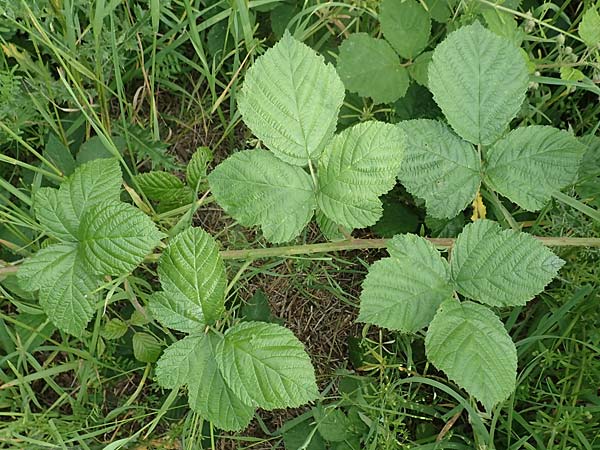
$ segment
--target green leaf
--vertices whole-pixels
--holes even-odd
[[[206,178],[208,165],[213,159],[213,153],[208,147],[202,146],[204,147],[199,147],[193,155],[186,168],[186,176],[187,182],[192,189],[195,190],[199,189],[202,181]]]
[[[76,242],[77,240],[76,236],[69,231],[65,225],[68,221],[64,215],[65,211],[60,205],[58,197],[59,190],[53,188],[43,187],[36,191],[33,198],[33,205],[35,213],[37,219],[48,234],[61,241]]]
[[[585,12],[578,28],[578,32],[580,36],[587,45],[588,47],[597,48],[600,44],[600,14],[598,13],[597,6],[592,6]]]
[[[70,175],[75,170],[75,161],[69,148],[62,142],[59,139],[55,134],[50,134],[46,143],[44,150],[44,156],[51,162],[66,176]]]
[[[450,284],[450,272],[448,264],[429,241],[415,235],[400,235],[393,238],[388,247],[390,257],[379,260],[371,266],[362,287],[358,321],[374,324],[383,327],[408,333],[415,332],[428,325],[432,319],[438,306],[445,300],[451,297],[453,290]]]
[[[467,207],[475,197],[480,185],[481,162],[477,153],[471,144],[459,138],[445,125],[435,120],[419,119],[399,123],[398,125],[405,133],[407,138],[406,155],[398,176],[402,183],[410,193],[425,200],[428,214],[437,218],[452,218]]]
[[[302,168],[289,165],[279,160],[269,152],[264,150],[251,150],[235,153],[215,168],[208,177],[213,195],[226,212],[245,226],[255,226],[260,225],[266,239],[275,243],[286,242],[296,237],[308,223],[313,215],[316,204],[312,179]]]
[[[576,187],[577,194],[586,201],[590,201],[595,207],[600,207],[600,137],[592,135],[587,135],[580,138],[580,142],[585,145],[587,149],[582,160],[580,168],[579,178]]]
[[[92,161],[96,161],[100,159],[114,159],[115,155],[111,149],[106,146],[100,136],[93,136],[81,145],[76,157],[77,164],[81,165]],[[118,152],[122,154],[127,147],[127,142],[120,136],[112,136],[111,139]]]
[[[190,203],[193,199],[193,191],[174,175],[168,172],[154,171],[141,174],[135,176],[135,180],[138,186],[147,197],[152,200],[173,203],[179,203],[183,204]]]
[[[418,83],[423,86],[427,88],[428,82],[428,73],[429,65],[433,56],[433,52],[424,52],[417,57],[412,65],[408,69],[411,77]]]
[[[164,292],[155,294],[151,297],[151,308],[155,317],[166,326],[186,332],[199,331],[203,323],[211,324],[220,318],[224,310],[224,295],[227,280],[224,265],[220,255],[217,243],[209,234],[200,228],[189,228],[173,239],[160,257],[158,271],[162,288]]]
[[[142,332],[138,332],[133,335],[132,342],[134,357],[141,362],[151,363],[156,361],[160,355],[162,349],[160,344],[155,337],[147,333]]]
[[[268,410],[289,407],[297,407],[317,398],[318,392],[315,379],[314,370],[301,342],[287,329],[278,325],[259,322],[242,322],[226,331],[224,339],[217,345],[215,352],[218,366],[227,384],[243,402]]]
[[[370,226],[371,230],[381,237],[390,238],[397,234],[411,233],[417,230],[419,223],[419,218],[415,211],[403,204],[399,199],[393,198],[388,195],[383,198],[383,214],[376,224]]]
[[[101,331],[101,336],[109,340],[113,340],[118,339],[125,335],[128,328],[126,323],[119,319],[114,318],[106,323]]]
[[[427,45],[429,40],[431,29],[431,21],[429,15],[419,2],[415,0],[383,0],[380,6],[380,10],[379,17],[382,31],[384,36],[402,57],[411,59],[418,55]]]
[[[158,362],[156,370],[157,380],[160,385],[166,388],[175,388],[188,384],[189,402],[192,409],[221,429],[228,430],[240,430],[246,427],[254,415],[254,408],[243,403],[237,398],[226,384],[217,367],[214,356],[215,337],[211,335],[197,335],[184,338],[167,348]]]
[[[425,6],[426,4],[430,15],[433,20],[440,23],[444,23],[448,22],[452,13],[449,3],[449,0],[425,0]]]
[[[341,409],[337,409],[333,407],[325,409],[321,405],[313,409],[313,413],[319,433],[326,441],[333,442],[339,442],[348,439],[351,435],[349,428],[350,428],[350,424],[348,418]]]
[[[241,310],[242,317],[247,321],[255,321],[271,323],[271,322],[275,322],[279,319],[274,318],[272,312],[268,299],[264,291],[259,289],[253,295],[242,307]]]
[[[314,428],[307,421],[303,421],[290,429],[286,429],[283,433],[283,439],[285,447],[285,450],[326,450],[327,446],[319,433],[313,432]]]
[[[507,39],[512,42],[515,46],[520,47],[525,36],[525,32],[518,25],[514,17],[510,13],[504,12],[494,8],[486,8],[482,13],[489,29],[498,35]]]
[[[486,307],[470,302],[459,302],[455,300],[448,300],[441,305],[428,330],[425,341],[427,357],[437,368],[445,372],[448,377],[481,402],[489,412],[495,405],[505,400],[515,390],[517,362],[517,354],[515,346],[502,323],[495,314]]]
[[[452,278],[459,293],[471,299],[493,306],[510,306],[523,305],[543,290],[546,285],[554,278],[564,263],[538,240],[528,234],[511,230],[502,230],[497,223],[487,220],[479,220],[466,226],[458,238],[452,251],[451,268]]]
[[[378,197],[391,190],[395,184],[395,177],[401,165],[405,148],[405,135],[397,126],[380,122],[372,121],[358,124],[338,134],[323,153],[319,161],[317,201],[320,208],[329,219],[351,230],[372,225],[382,216],[382,204]]]
[[[156,228],[151,219],[138,209],[128,204],[109,200],[91,208],[83,215],[79,232],[81,257],[94,272],[104,275],[118,275],[130,272],[138,266],[143,260],[158,244],[163,236]]]
[[[253,132],[281,160],[295,165],[306,166],[310,159],[316,159],[335,131],[338,113],[344,98],[344,87],[333,66],[324,63],[323,58],[310,48],[296,40],[286,31],[283,37],[276,45],[255,61],[254,65],[247,71],[238,102],[238,106],[245,123]]]
[[[99,281],[84,271],[77,255],[77,247],[73,245],[56,244],[41,250],[34,256],[25,260],[18,273],[19,281],[22,288],[30,291],[39,289],[39,303],[50,319],[59,329],[76,336],[80,336],[94,313],[96,296],[93,291],[99,286]]]
[[[528,85],[528,71],[524,60],[518,48],[507,40],[494,34],[476,22],[451,33],[435,50],[429,68],[429,88],[453,129],[463,138],[475,144],[489,145],[501,137],[510,122],[517,114],[524,100]]]
[[[82,165],[76,169],[74,173],[61,184],[58,193],[58,203],[59,211],[56,215],[64,220],[63,224],[70,234],[80,237],[79,233],[79,226],[83,215],[93,207],[107,200],[119,200],[122,178],[118,161],[114,159],[98,159]]]
[[[340,228],[340,225],[335,223],[326,216],[322,211],[318,210],[315,216],[316,221],[319,228],[325,238],[330,241],[338,241],[343,240],[346,238]]]
[[[490,187],[527,210],[536,211],[542,208],[551,198],[553,193],[575,182],[579,166],[586,149],[571,133],[546,126],[530,126],[514,130],[488,150],[485,180]]]
[[[374,103],[390,103],[405,95],[409,84],[408,72],[401,64],[397,55],[389,44],[384,40],[374,38],[365,33],[354,33],[341,44],[339,51],[339,56],[337,64],[337,70],[346,88],[351,92],[357,93],[361,96],[373,98]]]

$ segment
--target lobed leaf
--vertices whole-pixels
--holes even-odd
[[[457,291],[468,298],[493,306],[512,306],[523,305],[543,290],[546,285],[554,278],[564,263],[538,240],[528,234],[511,230],[502,230],[497,223],[487,220],[479,220],[466,226],[458,238],[452,251],[451,272]]]
[[[238,107],[246,124],[261,141],[281,160],[294,165],[303,166],[307,165],[309,160],[317,158],[334,133],[338,114],[344,98],[344,87],[335,70],[330,64],[325,64],[324,59],[309,47],[293,38],[287,30],[283,37],[277,44],[256,60],[252,67],[247,71],[238,101]]]
[[[269,152],[264,150],[251,150],[235,153],[214,169],[208,177],[211,189],[218,203],[243,226],[260,226],[267,240],[275,243],[286,242],[296,237],[304,228],[312,218],[316,204],[313,183],[310,176],[301,168],[290,165],[279,160]]]
[[[489,145],[501,137],[510,122],[517,114],[524,100],[528,85],[528,71],[520,50],[509,41],[484,28],[480,23],[476,22],[452,33],[435,49],[429,68],[429,88],[452,128],[463,138],[475,144]]]
[[[425,341],[425,348],[428,359],[439,369],[445,372],[447,376],[483,404],[488,412],[496,405],[505,400],[514,391],[516,382],[517,354],[515,346],[499,318],[487,308],[472,302],[459,302],[455,300],[446,300],[440,307],[429,327]]]
[[[406,333],[413,333],[427,326],[434,316],[439,305],[454,294],[450,282],[450,270],[447,262],[429,241],[416,235],[395,235],[388,247],[390,257],[379,260],[372,265],[363,283],[360,299],[360,310],[358,321],[370,323],[393,330],[397,330]]]
[[[455,135],[447,126],[435,120],[420,119],[401,122],[397,125],[405,132],[407,138],[405,158],[401,167],[398,178],[410,193],[425,200],[428,214],[436,218],[452,218],[465,209],[474,199],[481,183],[481,164],[479,156],[471,144]]]
[[[218,366],[227,384],[244,403],[269,410],[279,408],[296,407],[315,399],[318,395],[314,370],[301,342],[287,329],[278,325],[261,322],[242,322],[227,330],[224,339],[216,345],[215,354]]]
[[[375,103],[390,103],[405,95],[410,82],[407,70],[401,64],[397,55],[389,44],[384,40],[374,38],[365,33],[354,33],[340,45],[339,56],[337,64],[337,71],[347,89],[364,97],[371,97]]]
[[[336,136],[323,153],[319,161],[317,202],[323,213],[332,221],[349,229],[362,228],[373,224],[382,216],[382,204],[378,197],[393,188],[396,174],[400,168],[405,148],[405,135],[397,126],[380,122],[372,121],[358,124],[345,130]]]
[[[487,166],[485,172],[486,183],[493,189],[529,211],[538,211],[551,199],[553,193],[560,190],[576,181],[578,169],[586,149],[576,138],[569,133],[547,126],[529,126],[514,130],[490,148],[487,154]]]

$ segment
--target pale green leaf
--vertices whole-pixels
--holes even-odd
[[[380,122],[371,121],[358,124],[341,132],[324,151],[319,161],[317,202],[323,213],[331,220],[349,229],[360,228],[375,224],[382,214],[382,205],[379,196],[389,191],[395,184],[395,177],[401,165],[405,149],[405,135],[397,126]]]
[[[224,310],[224,298],[226,283],[226,275],[224,265],[220,255],[218,246],[212,236],[200,228],[190,228],[175,237],[164,251],[159,260],[158,272],[164,294],[160,294],[152,300],[152,310],[156,318],[165,325],[183,331],[201,331],[197,328],[204,322],[211,324],[220,318]]]
[[[40,304],[50,320],[60,329],[73,335],[80,336],[94,313],[96,296],[94,292],[99,284],[99,280],[84,271],[77,255],[77,247],[70,245],[57,244],[41,250],[34,256],[24,262],[18,273],[19,281],[22,288],[28,290],[39,290],[39,296]]]
[[[286,31],[283,37],[276,45],[255,61],[254,65],[246,72],[244,83],[238,101],[238,106],[245,123],[254,133],[281,160],[295,165],[306,166],[310,159],[316,159],[334,134],[338,114],[344,98],[344,87],[333,66],[324,63],[324,59],[309,47],[296,40]]]
[[[382,31],[384,36],[402,57],[409,59],[413,58],[423,51],[429,40],[431,29],[431,22],[429,14],[417,0],[383,0],[380,6],[379,18]]]
[[[245,226],[260,226],[265,236],[269,241],[277,243],[289,241],[294,238],[301,232],[311,219],[316,205],[313,183],[310,176],[302,168],[289,165],[279,160],[269,152],[264,150],[252,150],[235,153],[214,169],[208,177],[213,195],[226,212]]]
[[[578,28],[578,32],[580,36],[589,47],[597,49],[600,44],[600,15],[598,12],[597,6],[590,6],[584,14]]]
[[[341,226],[330,220],[322,211],[318,210],[316,213],[315,218],[320,230],[323,234],[326,239],[330,241],[339,241],[345,239],[344,233],[341,230]],[[346,231],[350,232],[353,230],[348,230]]]
[[[371,266],[363,284],[360,300],[360,310],[358,321],[374,324],[383,327],[408,333],[415,332],[427,326],[432,319],[438,306],[445,300],[452,296],[453,290],[450,284],[450,272],[448,264],[430,242],[423,238],[411,234],[394,236],[387,249],[391,256],[377,261]]]
[[[435,50],[429,68],[429,88],[453,129],[463,138],[473,143],[487,145],[491,144],[501,137],[510,122],[517,114],[524,100],[528,85],[528,70],[519,49],[510,42],[486,29],[477,22],[451,33]]]
[[[187,336],[166,349],[157,364],[156,372],[158,384],[166,388],[176,388],[188,384],[190,406],[204,418],[211,421],[218,427],[225,430],[240,430],[247,426],[254,414],[254,408],[241,402],[226,385],[217,367],[213,352],[215,338],[211,335]]]
[[[60,206],[58,196],[58,190],[53,188],[43,187],[36,191],[33,198],[33,203],[35,214],[37,219],[47,232],[50,235],[62,241],[77,241],[76,236],[69,231],[65,225],[68,221],[64,215],[65,213],[64,209]]]
[[[301,342],[287,329],[278,325],[261,322],[243,322],[227,330],[224,338],[218,345],[215,352],[219,368],[226,382],[237,396],[245,403],[269,410],[278,408],[297,407],[315,399],[318,395],[314,370]]]
[[[467,297],[492,306],[510,306],[523,305],[543,290],[546,285],[555,277],[564,262],[534,237],[525,233],[502,229],[497,223],[487,220],[479,220],[466,226],[458,238],[452,251],[451,266],[451,273],[458,292]]]
[[[138,332],[133,335],[132,342],[134,357],[139,361],[149,363],[155,362],[160,355],[162,349],[160,344],[155,337],[147,333],[142,332]]]
[[[401,122],[397,125],[406,133],[406,153],[398,178],[410,193],[425,200],[428,215],[438,218],[452,218],[465,209],[474,199],[480,184],[481,161],[472,144],[457,137],[446,125],[434,120],[420,119]]]
[[[117,159],[97,159],[84,164],[77,168],[74,173],[61,184],[58,193],[58,205],[61,211],[56,215],[64,220],[63,225],[72,235],[80,237],[79,233],[79,226],[83,216],[88,210],[102,202],[109,200],[119,200],[122,179],[121,171]]]
[[[340,45],[337,67],[339,75],[347,89],[364,97],[371,97],[375,103],[390,103],[405,95],[409,84],[409,78],[407,70],[402,66],[399,58],[390,45],[384,40],[374,38],[365,33],[354,33]]]
[[[577,139],[568,132],[545,126],[530,126],[514,130],[488,150],[485,177],[486,183],[492,188],[527,210],[536,211],[542,208],[551,198],[553,193],[575,182],[579,166],[586,149]]]
[[[446,373],[449,379],[455,382],[482,403],[488,412],[497,404],[505,400],[515,390],[517,362],[517,354],[515,346],[499,318],[487,308],[472,302],[459,302],[455,300],[447,300],[440,307],[429,327],[425,341],[425,346],[428,359],[439,369]]]
[[[137,185],[146,196],[151,200],[182,204],[189,203],[193,200],[193,191],[187,186],[181,180],[171,173],[159,171],[152,171],[134,176]]]
[[[86,211],[82,218],[79,231],[80,241],[79,247],[81,256],[91,270],[101,275],[118,275],[130,272],[142,262],[144,258],[157,246],[163,236],[156,228],[151,219],[138,209],[128,204],[110,200],[99,204]]]
[[[209,147],[199,147],[192,156],[186,168],[186,176],[187,182],[192,189],[196,190],[200,188],[200,183],[206,178],[208,165],[213,159],[213,154]]]

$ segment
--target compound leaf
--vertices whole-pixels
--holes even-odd
[[[171,173],[159,171],[153,171],[136,175],[135,179],[138,186],[147,197],[152,200],[173,203],[190,203],[193,199],[193,191],[187,186],[177,177]]]
[[[264,149],[236,152],[212,171],[208,178],[214,196],[225,211],[245,226],[253,226],[260,225],[265,237],[270,241],[276,243],[289,241],[298,235],[311,219],[316,205],[313,184],[310,176],[302,168],[293,166],[283,162]]]
[[[253,66],[247,71],[239,99],[238,106],[245,123],[254,133],[281,160],[294,165],[305,166],[310,159],[316,159],[335,131],[338,113],[344,98],[344,87],[333,66],[324,63],[324,59],[309,47],[293,38],[287,30],[283,37],[277,44],[256,60]]]
[[[378,197],[392,189],[395,183],[395,177],[401,165],[405,147],[405,137],[403,132],[394,125],[373,121],[358,124],[337,134],[324,151],[319,161],[317,202],[323,213],[332,221],[349,229],[361,228],[375,224],[382,214],[382,204]]]
[[[154,298],[152,309],[158,319],[166,326],[170,326],[180,323],[175,329],[182,331],[198,330],[198,324],[205,323],[211,324],[221,317],[224,309],[224,299],[226,283],[226,274],[216,241],[206,232],[200,228],[194,228],[190,227],[173,239],[160,257],[158,268],[158,272],[164,293]]]
[[[466,226],[458,238],[452,251],[451,272],[457,291],[468,298],[493,306],[510,306],[523,305],[541,291],[556,275],[564,262],[548,249],[538,240],[528,234],[511,230],[502,230],[497,223],[487,220],[479,220]]]
[[[160,241],[163,236],[156,228],[151,219],[134,206],[113,200],[109,200],[88,209],[82,217],[78,235],[80,236],[80,254],[90,269],[99,274],[106,275],[118,275],[130,272],[145,258]]]
[[[249,404],[269,410],[279,408],[296,407],[315,399],[318,395],[314,372],[310,359],[301,343],[290,330],[275,324],[260,322],[242,322],[227,330],[223,339],[217,346],[215,353],[218,366],[227,384],[244,403]]]
[[[33,257],[25,260],[18,273],[19,281],[22,288],[30,291],[39,289],[39,296],[40,304],[50,319],[59,329],[79,337],[95,311],[95,296],[93,292],[98,287],[99,281],[83,270],[77,256],[77,247],[73,245],[57,244],[41,250]]]
[[[83,164],[75,170],[73,174],[60,185],[58,193],[58,203],[59,211],[56,215],[63,220],[63,224],[70,234],[79,237],[79,226],[83,215],[91,208],[107,200],[119,200],[122,177],[118,161],[113,158],[109,159],[98,159]]]
[[[398,176],[402,183],[410,193],[425,200],[428,214],[437,218],[452,218],[465,209],[473,200],[479,188],[481,180],[481,164],[479,156],[471,144],[455,135],[447,126],[435,120],[420,119],[401,122],[397,125],[406,133],[406,154]]]
[[[429,327],[425,341],[425,346],[428,359],[451,379],[482,403],[489,412],[495,405],[505,400],[515,390],[517,362],[517,355],[515,346],[499,318],[487,308],[472,302],[459,302],[455,300],[446,300],[440,307]]]
[[[391,256],[377,261],[371,266],[362,286],[359,321],[373,324],[390,329],[408,333],[415,332],[428,325],[440,304],[452,296],[453,290],[450,284],[450,270],[447,262],[429,241],[416,235],[397,235],[389,242],[388,251]]]
[[[553,193],[575,182],[579,166],[586,149],[574,136],[567,132],[547,126],[530,126],[514,130],[488,150],[485,177],[486,182],[492,188],[527,210],[536,211],[540,209],[550,200]]]
[[[409,85],[408,71],[401,64],[397,55],[389,44],[384,40],[374,38],[365,33],[354,33],[341,44],[339,51],[339,56],[337,64],[337,70],[345,86],[349,91],[359,94],[360,96],[372,98],[375,103],[386,103],[393,102],[405,95]]]
[[[409,59],[416,57],[427,45],[430,36],[431,28],[431,20],[427,11],[415,0],[384,0],[380,6],[379,18],[382,31],[384,36],[402,57]]]
[[[231,431],[243,429],[247,426],[254,414],[254,408],[243,403],[225,383],[218,369],[214,356],[215,337],[211,335],[198,335],[187,337],[175,343],[166,349],[157,364],[156,373],[159,384],[166,388],[175,388],[188,384],[189,406],[220,429]]]
[[[524,60],[518,48],[507,40],[486,29],[477,22],[451,33],[434,51],[429,68],[429,87],[452,128],[463,138],[473,143],[488,145],[496,141],[504,132],[509,123],[517,114],[525,97],[528,85],[528,71]]]
[[[64,215],[64,210],[60,205],[58,197],[58,190],[53,188],[43,187],[36,191],[33,198],[33,204],[36,217],[40,223],[50,235],[62,241],[69,241],[73,242],[77,240],[76,236],[69,231],[65,225],[68,221]]]

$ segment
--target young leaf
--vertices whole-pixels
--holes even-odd
[[[72,235],[80,237],[78,233],[82,216],[91,208],[107,200],[119,200],[122,177],[118,161],[112,158],[94,160],[80,166],[75,171],[66,181],[61,184],[58,193],[58,204],[59,212],[57,216],[64,219],[64,226]]]
[[[485,177],[486,182],[492,188],[527,210],[536,211],[542,208],[551,198],[553,193],[575,182],[579,166],[586,149],[576,138],[569,133],[547,126],[530,126],[514,130],[488,150]]]
[[[578,32],[580,36],[589,48],[597,48],[600,44],[600,15],[597,10],[598,6],[591,5],[584,14],[578,28]]]
[[[164,293],[153,296],[151,309],[157,319],[167,326],[173,326],[178,319],[183,324],[172,328],[184,331],[200,330],[196,324],[206,323],[211,324],[220,318],[224,309],[224,296],[226,284],[226,275],[224,265],[219,253],[218,245],[210,235],[200,228],[189,228],[173,239],[163,253],[159,261],[158,272]]]
[[[463,138],[475,144],[489,145],[501,137],[512,118],[516,116],[524,100],[528,85],[528,71],[524,60],[518,48],[507,40],[494,34],[476,22],[451,33],[435,50],[429,68],[429,88],[453,129]]]
[[[260,226],[267,240],[275,243],[286,242],[296,237],[308,223],[312,217],[316,204],[313,183],[310,176],[301,168],[290,165],[279,160],[269,152],[264,150],[252,150],[235,153],[214,169],[208,177],[211,189],[218,202],[229,214],[245,226]]]
[[[374,103],[387,103],[392,102],[405,95],[409,85],[409,78],[407,70],[402,66],[396,53],[386,41],[374,38],[365,33],[354,33],[340,45],[339,56],[337,64],[337,70],[346,88],[351,92],[357,93],[361,96],[373,98]]]
[[[452,278],[459,293],[471,299],[493,306],[512,306],[523,305],[537,294],[543,291],[544,287],[554,278],[564,263],[538,240],[528,234],[511,230],[502,230],[497,223],[487,220],[479,220],[466,226],[458,238],[452,251],[451,266]]]
[[[238,101],[238,106],[245,123],[253,132],[281,160],[294,165],[305,166],[310,159],[316,159],[335,131],[338,113],[344,98],[344,87],[333,66],[324,63],[323,57],[318,55],[315,51],[295,39],[286,31],[283,37],[276,45],[255,61],[254,65],[246,72],[245,79]]]
[[[139,187],[148,198],[152,200],[173,203],[182,203],[180,204],[190,203],[193,199],[193,191],[174,175],[168,172],[156,171],[149,172],[136,175],[135,179]]]
[[[374,224],[382,216],[382,204],[378,197],[392,189],[395,183],[395,177],[401,165],[405,147],[405,137],[403,132],[395,125],[372,121],[358,124],[336,135],[323,153],[319,161],[317,202],[321,210],[330,220],[349,229],[362,228]]]
[[[488,412],[496,405],[505,400],[515,390],[517,362],[517,355],[515,346],[499,318],[487,308],[472,302],[459,302],[455,300],[447,300],[440,307],[429,327],[425,341],[425,346],[428,359],[451,379],[482,403]]]
[[[450,272],[448,264],[429,241],[415,235],[398,235],[393,238],[388,247],[390,257],[379,260],[371,266],[363,284],[360,300],[360,310],[358,321],[375,324],[382,327],[407,333],[416,332],[429,324],[440,304],[452,296],[453,290],[450,284]]]
[[[58,196],[58,190],[53,188],[43,187],[36,191],[33,198],[33,205],[36,217],[47,233],[61,241],[76,242],[77,240],[76,236],[69,231],[65,225],[67,221],[65,214],[64,208],[60,206]]]
[[[99,286],[99,281],[84,271],[77,255],[77,247],[73,245],[56,244],[41,250],[33,257],[25,260],[18,273],[19,281],[22,288],[30,291],[39,289],[39,298],[40,304],[50,319],[59,329],[76,336],[80,336],[94,313],[96,296],[92,293]]]
[[[287,329],[278,325],[259,322],[242,322],[226,331],[224,339],[217,345],[215,352],[218,366],[227,384],[244,403],[249,404],[269,410],[279,408],[296,407],[315,399],[318,395],[314,370],[301,342]]]
[[[186,168],[186,180],[190,187],[194,190],[198,189],[202,180],[206,178],[208,165],[213,159],[213,152],[207,147],[199,147],[193,155]]]
[[[138,332],[133,335],[132,342],[134,357],[139,361],[148,363],[155,362],[160,355],[162,349],[160,344],[155,337],[147,333]]]
[[[88,209],[82,217],[78,235],[80,236],[80,253],[82,258],[91,270],[102,275],[118,275],[130,272],[141,263],[144,259],[160,241],[163,236],[156,228],[151,219],[134,206],[113,200],[109,200]]]
[[[118,339],[125,335],[128,328],[126,323],[119,319],[115,318],[106,323],[101,331],[101,336],[107,340],[111,340]]]
[[[213,348],[216,344],[212,335],[198,335],[187,337],[175,343],[166,349],[157,364],[156,372],[158,384],[166,388],[176,388],[187,384],[189,393],[189,403],[192,409],[221,429],[228,430],[240,430],[247,426],[254,414],[254,408],[243,403],[233,393],[225,383],[219,371],[214,358]]]
[[[440,218],[452,218],[465,209],[473,200],[479,188],[481,180],[480,176],[481,168],[480,158],[471,144],[458,137],[445,125],[434,120],[421,119],[401,122],[397,125],[406,133],[407,141],[405,158],[401,167],[398,178],[410,193],[425,200],[428,214],[433,217]]]
[[[401,56],[408,59],[412,59],[420,53],[427,45],[430,36],[431,28],[431,21],[429,15],[419,2],[415,0],[383,0],[380,6],[380,10],[379,17],[382,31],[385,37]]]

